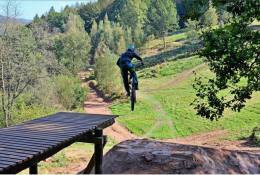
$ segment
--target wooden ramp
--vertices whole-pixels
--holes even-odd
[[[95,143],[95,152],[91,161],[91,164],[82,172],[86,173],[90,172],[95,163],[95,173],[102,173],[102,168],[103,147],[106,141],[106,137],[103,134],[102,130],[107,127],[113,124],[116,116],[108,115],[100,115],[81,113],[68,113],[62,112],[56,114],[29,121],[19,125],[0,129],[0,174],[15,174],[27,168],[30,168],[30,174],[37,174],[37,163],[48,158],[63,149],[76,142]]]

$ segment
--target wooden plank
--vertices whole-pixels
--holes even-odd
[[[49,146],[54,145],[60,143],[60,141],[49,141],[38,139],[34,139],[19,137],[14,137],[10,136],[0,135],[1,138],[0,143],[3,141],[16,141],[18,143],[31,143],[35,145]]]
[[[8,166],[0,164],[0,172],[5,168],[9,167]]]
[[[29,148],[33,148],[38,149],[36,148],[40,149],[44,149],[52,147],[51,145],[48,146],[39,144],[29,143],[28,141],[28,143],[12,141],[8,140],[2,140],[1,138],[0,142],[0,146],[2,143],[5,143],[6,146],[7,144],[10,145],[19,146],[17,147],[21,146],[25,146]]]
[[[108,119],[103,118],[105,119],[93,118],[80,118],[82,119],[76,118],[51,118],[49,119],[42,119],[42,120],[27,122],[30,123],[36,123],[40,122],[40,123],[45,121],[52,122],[57,122],[72,123],[81,123],[79,122],[86,123],[97,122],[101,122],[106,120]]]
[[[27,123],[25,126],[29,128],[33,127],[32,126],[36,127],[34,126],[41,127],[47,127],[45,126],[59,128],[65,128],[63,127],[67,128],[67,127],[76,129],[80,128],[84,129],[89,126],[92,125],[96,125],[103,122],[98,121],[88,122],[79,121],[81,122],[73,122],[57,121],[40,121],[42,122],[32,123]]]
[[[0,134],[0,138],[3,139],[21,141],[21,142],[24,141],[34,142],[39,143],[43,143],[48,145],[49,144],[58,143],[59,141],[60,140],[54,141],[55,140],[50,141],[52,140],[48,141],[43,139],[37,138],[31,138],[20,136],[12,135],[8,135]]]
[[[26,144],[26,146],[22,145],[17,146],[9,143],[1,143],[0,146],[0,148],[4,148],[15,149],[23,151],[25,150],[26,151],[31,151],[32,153],[34,152],[39,153],[43,152],[43,149],[42,149],[38,147],[31,147],[33,146],[28,147]]]
[[[0,165],[4,166],[5,167],[10,166],[10,162],[7,161],[3,162],[2,161]],[[15,162],[11,162],[13,164]]]
[[[19,129],[19,131],[17,130],[12,130],[8,131],[0,132],[0,134],[5,133],[3,134],[7,133],[11,133],[9,132],[16,134],[16,133],[23,134],[35,134],[43,136],[48,136],[55,137],[59,136],[64,137],[70,137],[75,135],[75,132],[70,132],[69,130],[64,132],[65,131],[60,132],[62,131],[55,131],[57,132],[51,131],[30,131],[22,129]]]
[[[113,115],[104,115],[94,114],[78,113],[66,113],[62,112],[60,113],[59,113],[52,115],[41,118],[42,119],[51,119],[49,118],[53,119],[60,118],[62,119],[67,118],[72,118],[74,119],[81,118],[85,119],[90,118],[97,118],[101,119],[104,118],[109,119],[107,118],[112,119],[113,119],[117,116]]]
[[[12,129],[11,131],[11,129],[7,131],[4,131],[0,132],[1,133],[17,132],[18,133],[33,133],[38,134],[53,135],[54,137],[58,135],[68,137],[66,136],[71,136],[73,135],[74,137],[75,133],[84,131],[86,129],[77,129],[79,128],[72,130],[71,129],[71,128],[64,129],[60,130],[56,129],[46,129],[42,131],[36,130],[32,130],[21,128],[15,128],[17,129]]]
[[[33,153],[25,153],[17,152],[14,150],[7,150],[3,151],[0,151],[0,157],[3,157],[3,155],[11,155],[22,156],[33,157]]]
[[[10,164],[10,163],[14,164],[18,162],[17,161],[16,159],[8,158],[1,158],[0,156],[0,164],[5,164],[6,163]]]
[[[16,154],[16,153],[29,154],[37,154],[40,152],[33,151],[29,150],[31,151],[21,150],[15,149],[5,148],[1,148],[1,145],[0,147],[0,154],[7,152],[7,153],[11,153]]]
[[[73,132],[67,131],[66,130],[64,135],[64,132],[47,131],[42,132],[44,131],[37,132],[39,131],[34,131],[20,130],[20,132],[18,131],[9,131],[3,132],[0,134],[4,133],[3,134],[7,133],[16,134],[21,134],[26,136],[30,134],[39,136],[39,138],[50,136],[56,138],[54,137],[58,138],[58,137],[63,139],[67,139],[73,137],[83,131]]]
[[[1,153],[0,158],[4,158],[13,159],[18,161],[23,160],[24,161],[30,158],[31,157],[29,157],[25,155],[12,155],[2,154]]]
[[[12,136],[25,138],[38,139],[48,141],[63,141],[69,138],[70,137],[63,137],[58,135],[55,137],[48,136],[46,135],[31,133],[24,133],[20,132],[22,133],[13,132],[10,132],[6,133],[0,133],[0,138],[3,134],[3,136]]]
[[[14,130],[19,131],[19,129],[27,129],[28,131],[32,130],[37,131],[43,131],[47,130],[56,131],[64,131],[69,130],[74,132],[81,131],[82,131],[92,126],[93,128],[97,126],[95,125],[90,124],[83,126],[85,127],[79,127],[78,125],[70,124],[63,125],[59,124],[47,123],[43,123],[39,124],[40,123],[36,124],[30,124],[18,126],[14,128],[12,128],[8,130],[7,129],[3,131],[9,131]],[[1,129],[0,131],[1,133]]]

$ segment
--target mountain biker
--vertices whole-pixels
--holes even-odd
[[[131,79],[132,78],[133,78],[135,85],[137,91],[138,89],[138,81],[136,73],[134,69],[134,65],[131,63],[133,58],[135,58],[141,61],[142,65],[144,65],[142,58],[135,52],[135,46],[132,44],[128,46],[128,48],[125,53],[123,53],[120,57],[117,62],[117,64],[120,68],[121,69],[121,73],[123,80],[124,86],[127,93],[127,96],[130,96],[129,82],[128,77],[128,72],[130,72]]]

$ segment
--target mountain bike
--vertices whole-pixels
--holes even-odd
[[[131,85],[130,88],[130,99],[131,107],[131,111],[134,111],[134,107],[136,102],[136,83],[134,82],[136,82],[135,78],[130,75],[130,81],[129,81]]]

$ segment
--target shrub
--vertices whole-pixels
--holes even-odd
[[[68,110],[72,110],[75,109],[80,106],[83,105],[87,93],[87,89],[83,87],[81,87],[81,83],[79,79],[78,78],[62,75],[58,75],[60,76],[55,77],[55,81],[56,95],[58,98],[60,105],[61,103],[63,107]]]
[[[256,127],[256,129],[255,127],[251,136],[251,141],[252,139],[253,143],[259,146],[260,146],[260,128],[258,127]]]
[[[122,93],[122,84],[121,77],[119,69],[116,64],[117,58],[118,57],[110,52],[110,51],[104,43],[101,43],[98,48],[95,56],[96,58],[95,71],[95,75],[98,85],[98,86],[103,93],[113,98],[115,97],[119,97]]]

